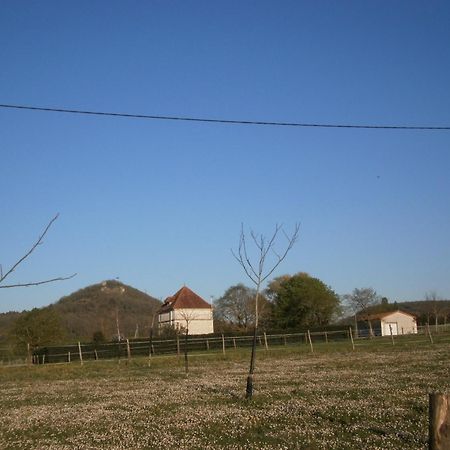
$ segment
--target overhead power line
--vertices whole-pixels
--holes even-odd
[[[270,126],[293,127],[316,128],[339,128],[354,129],[397,130],[444,131],[450,131],[450,126],[423,126],[401,125],[346,124],[328,123],[313,123],[291,122],[263,121],[242,120],[209,118],[182,116],[175,116],[153,115],[97,111],[81,110],[61,108],[24,105],[0,104],[0,108],[25,110],[45,112],[63,113],[85,115],[117,117],[139,119],[159,120],[182,121],[206,123],[215,123],[235,125],[251,125]]]

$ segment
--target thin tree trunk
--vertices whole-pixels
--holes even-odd
[[[248,377],[247,376],[246,397],[247,399],[251,399],[253,395],[253,377],[255,365],[256,351],[257,342],[258,322],[258,305],[260,284],[258,283],[256,291],[255,302],[255,323],[253,339],[252,344],[252,348],[250,365]]]
[[[153,349],[153,330],[154,324],[155,314],[153,314],[151,326],[149,336],[149,358],[148,365],[150,368]]]
[[[255,325],[252,343],[252,349],[251,356],[249,373],[247,379],[246,393],[246,397],[247,399],[251,399],[253,394],[253,377],[255,365],[256,350],[257,342],[257,330],[259,329]]]
[[[189,372],[188,355],[188,329],[186,328],[185,338],[184,353],[185,372],[186,376],[187,376]]]

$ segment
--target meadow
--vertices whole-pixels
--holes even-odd
[[[246,373],[248,369],[249,349],[238,349],[233,351],[191,355],[189,376],[184,375],[183,357],[171,356],[152,357],[150,364],[148,358],[134,358],[130,361],[87,361],[82,365],[78,363],[12,367],[0,367],[0,449],[301,449],[422,449],[427,447],[428,391],[447,391],[450,381],[450,336],[442,334],[431,343],[423,336],[401,337],[392,345],[390,339],[357,342],[355,352],[348,342],[315,344],[313,354],[308,345],[281,346],[258,350],[255,383],[255,396],[251,402],[244,399]]]

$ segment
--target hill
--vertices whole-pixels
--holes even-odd
[[[159,309],[161,302],[155,298],[132,287],[117,281],[110,280],[86,287],[60,299],[53,307],[60,317],[63,326],[66,330],[69,340],[78,339],[92,339],[93,333],[101,331],[107,340],[117,337],[118,327],[122,336],[128,337],[149,335],[153,314]]]
[[[13,311],[12,311],[4,313],[0,313],[0,342],[4,341],[7,339],[8,335],[8,331],[12,323],[19,317],[21,313]]]
[[[119,328],[121,337],[148,336],[152,322],[153,315],[159,309],[161,302],[155,298],[130,286],[114,280],[108,280],[79,290],[62,298],[54,304],[40,309],[51,309],[58,314],[68,342],[82,340],[91,341],[94,333],[101,332],[107,340],[117,338]],[[22,313],[8,313],[0,315],[0,338],[7,338],[8,329],[18,317],[27,313],[27,310]]]

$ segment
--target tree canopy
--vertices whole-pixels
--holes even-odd
[[[59,316],[52,306],[46,308],[38,309],[36,308],[19,316],[13,326],[12,333],[12,337],[18,347],[25,347],[28,343],[32,348],[42,346],[59,343],[64,339],[65,335],[64,330],[61,324]]]
[[[214,306],[214,313],[217,320],[230,324],[234,329],[246,330],[255,324],[255,304],[256,290],[240,283],[230,287],[225,291],[224,295],[215,301]],[[270,311],[270,305],[265,297],[260,295],[259,302],[259,307],[260,321],[265,322]]]
[[[268,285],[268,294],[273,302],[273,315],[274,325],[280,328],[294,328],[320,326],[327,325],[340,310],[340,305],[339,296],[319,279],[312,277],[305,273],[299,273],[292,276],[287,275],[276,278]]]
[[[346,302],[354,314],[364,311],[370,307],[380,304],[381,300],[374,288],[368,287],[364,288],[355,288],[351,294],[347,294],[343,297]],[[387,302],[383,306],[387,306]]]

